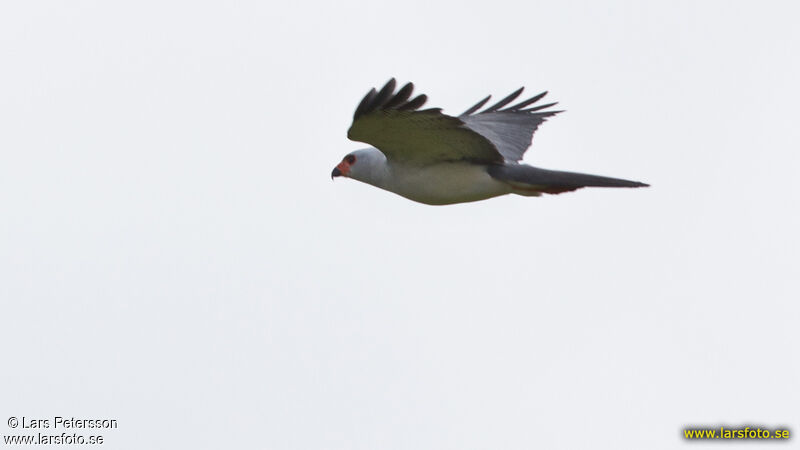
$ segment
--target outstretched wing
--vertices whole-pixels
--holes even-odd
[[[441,108],[419,109],[428,99],[423,93],[410,100],[413,90],[413,84],[409,82],[395,93],[396,82],[393,77],[379,92],[372,88],[363,99],[355,111],[354,120],[348,132],[348,138],[369,144],[381,150],[389,160],[421,165],[447,161],[468,161],[484,163],[503,163],[503,157],[494,144],[481,133],[467,126],[463,119],[442,114]]]
[[[492,143],[505,160],[516,162],[522,159],[524,154],[531,144],[533,135],[537,128],[548,118],[563,111],[542,111],[557,104],[553,103],[530,107],[543,98],[548,92],[543,92],[531,98],[509,107],[502,109],[517,98],[522,92],[524,88],[519,89],[492,106],[480,112],[476,113],[492,96],[489,96],[479,102],[458,117],[468,128],[483,136]]]

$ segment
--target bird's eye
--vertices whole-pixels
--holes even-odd
[[[345,161],[350,165],[354,164],[356,160],[356,158],[355,156],[351,154],[352,155],[348,155],[345,157]]]

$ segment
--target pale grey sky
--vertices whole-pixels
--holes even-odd
[[[680,439],[682,426],[721,423],[800,427],[800,337],[798,208],[800,67],[797,2],[325,2],[4,2],[0,8],[0,206],[0,275],[2,363],[0,374],[0,435],[12,434],[7,417],[105,417],[119,419],[119,429],[107,432],[105,448],[375,449],[712,448]],[[649,190],[592,190],[541,198],[508,197],[449,207],[424,206],[351,180],[329,180],[330,169],[350,150],[364,146],[345,139],[353,110],[365,92],[392,77],[415,83],[433,105],[457,114],[487,94],[501,96],[524,84],[532,94],[545,89],[567,112],[543,124],[525,161],[543,167],[600,174],[651,182]]]

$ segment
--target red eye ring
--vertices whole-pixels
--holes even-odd
[[[355,163],[356,159],[356,157],[355,156],[351,154],[352,155],[348,155],[344,158],[347,163],[347,164],[351,165]]]

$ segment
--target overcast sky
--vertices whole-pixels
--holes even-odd
[[[432,449],[719,448],[717,444],[686,443],[680,430],[686,425],[751,424],[800,430],[800,261],[800,126],[800,37],[797,2],[465,2],[183,2],[19,1],[0,5],[0,247],[1,435],[12,433],[6,418],[66,416],[116,418],[120,428],[105,432],[105,449]],[[330,171],[347,152],[364,146],[345,139],[353,111],[365,92],[392,77],[412,82],[445,112],[459,113],[487,94],[502,96],[524,84],[531,94],[544,90],[567,111],[540,127],[525,161],[538,166],[639,180],[653,184],[648,190],[589,190],[539,198],[511,196],[443,208],[422,205],[352,180],[330,180]]]

